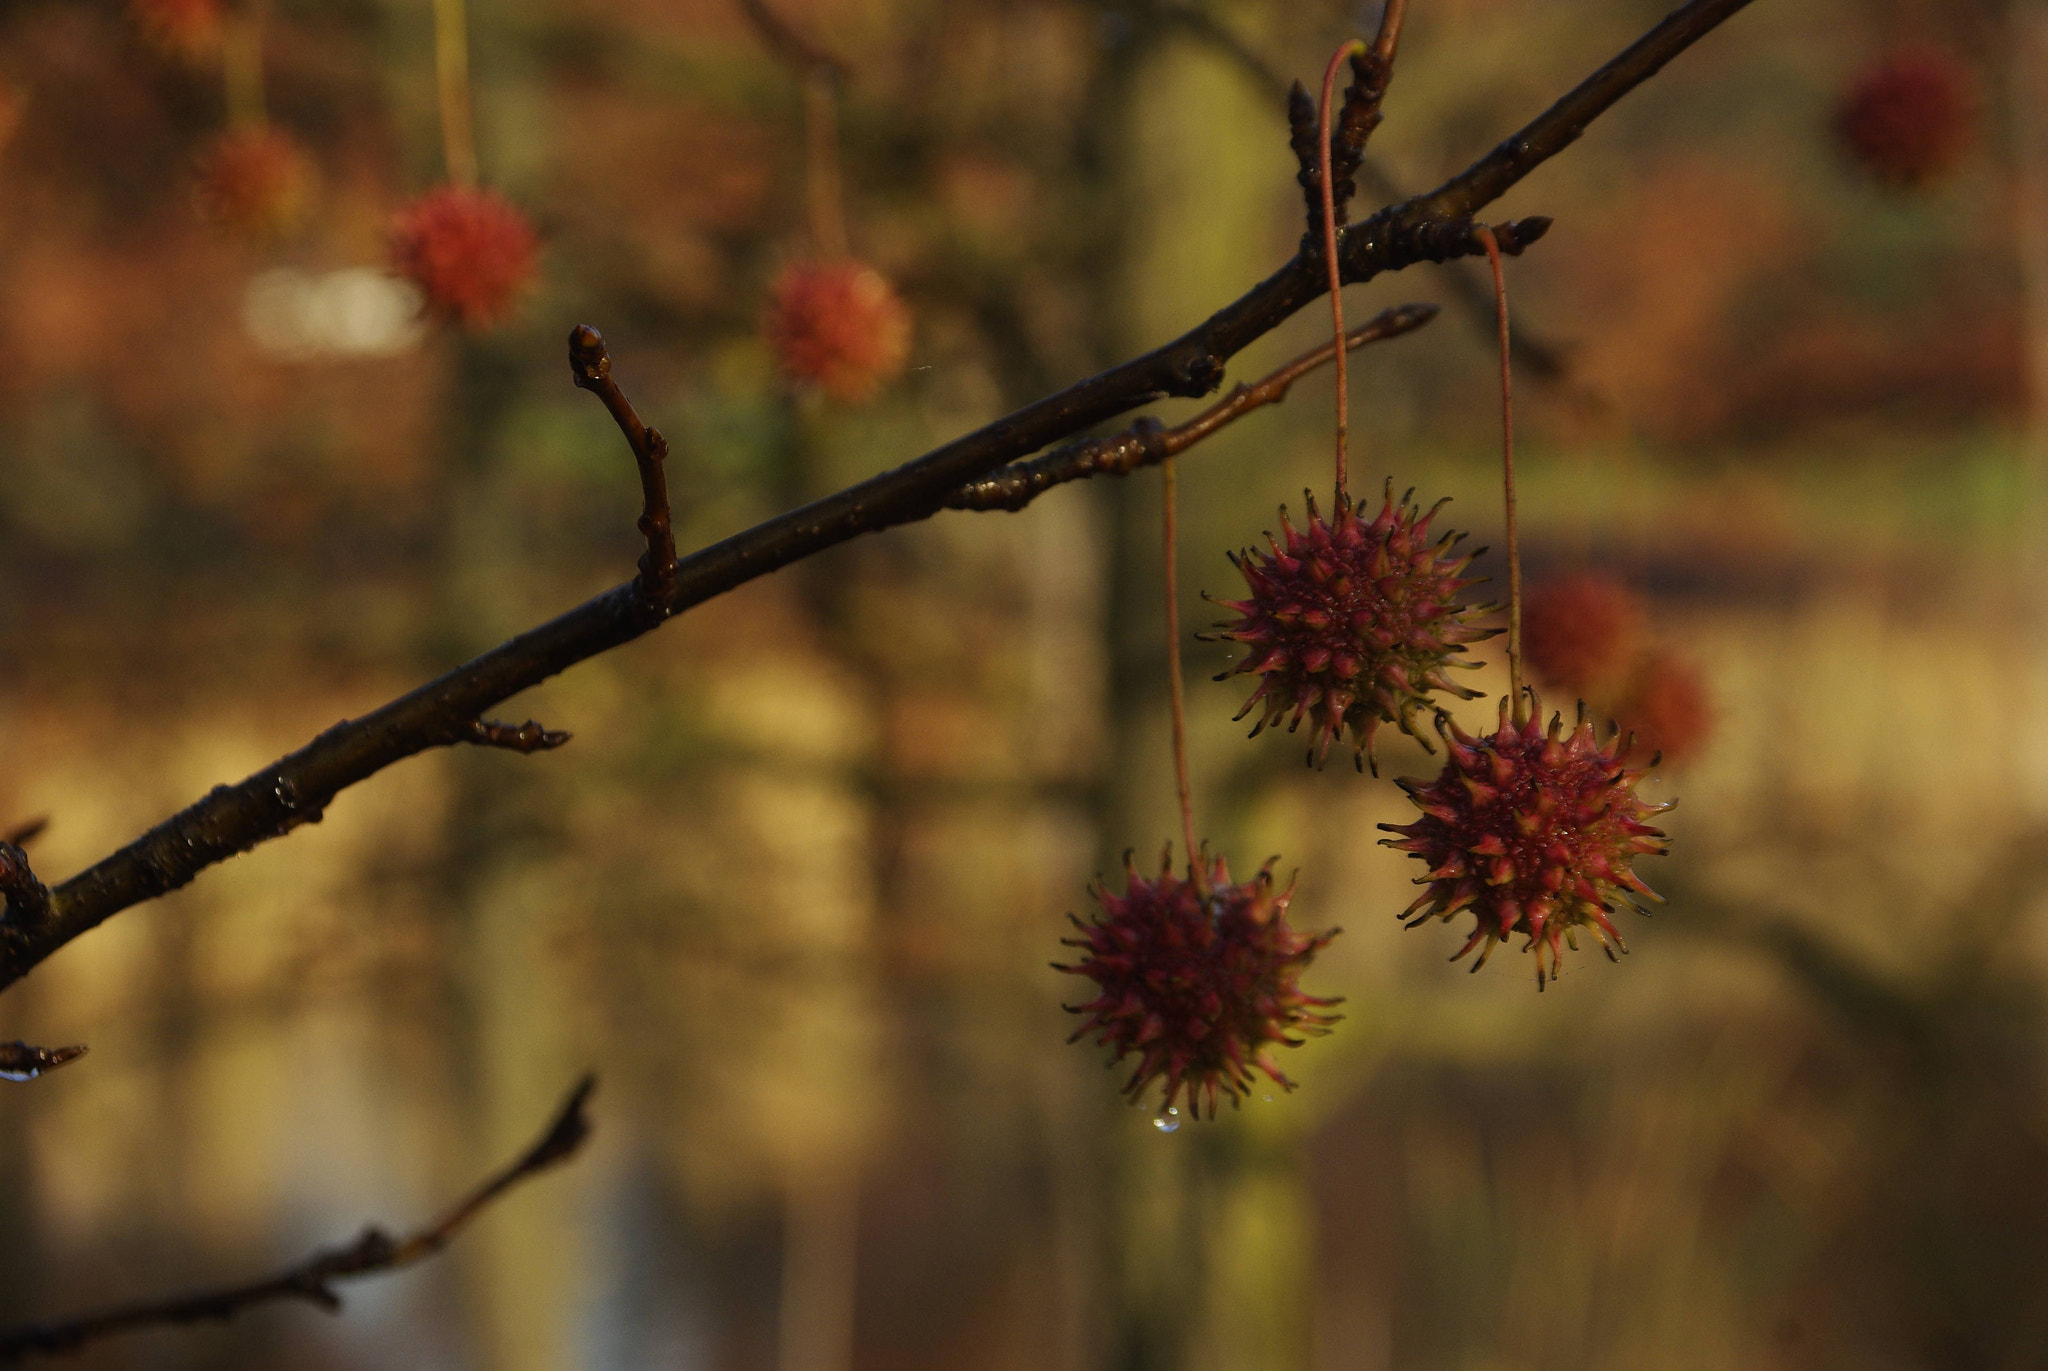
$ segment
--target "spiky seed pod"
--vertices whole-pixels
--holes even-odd
[[[144,34],[161,49],[187,60],[204,58],[220,44],[223,25],[221,0],[128,0],[131,15]]]
[[[1914,46],[1891,52],[1856,77],[1840,99],[1835,112],[1835,131],[1842,148],[1863,170],[1882,182],[1902,188],[1922,187],[1951,170],[1969,148],[1975,136],[1974,81],[1968,69],[1954,57],[1934,47]]]
[[[1638,670],[1617,712],[1619,723],[1636,735],[1638,750],[1658,753],[1665,765],[1681,765],[1693,758],[1712,736],[1715,714],[1702,674],[1694,662],[1660,651],[1649,656]]]
[[[1462,576],[1476,554],[1453,551],[1464,534],[1449,532],[1432,543],[1428,527],[1447,500],[1422,513],[1404,497],[1395,500],[1390,481],[1381,513],[1368,522],[1364,505],[1340,507],[1333,522],[1324,521],[1311,494],[1308,524],[1297,530],[1280,510],[1282,538],[1268,537],[1271,553],[1250,549],[1232,560],[1248,582],[1249,599],[1215,602],[1241,616],[1211,636],[1245,644],[1245,655],[1217,680],[1241,673],[1262,677],[1236,718],[1262,710],[1252,736],[1285,718],[1291,733],[1306,719],[1311,724],[1310,764],[1321,764],[1334,740],[1349,727],[1361,770],[1369,763],[1377,776],[1373,740],[1380,723],[1392,722],[1430,747],[1413,725],[1433,689],[1470,699],[1481,692],[1453,683],[1447,669],[1479,665],[1456,660],[1467,646],[1498,633],[1470,621],[1496,607],[1462,604],[1460,595],[1477,580]]]
[[[1544,583],[1527,591],[1522,620],[1522,647],[1525,661],[1541,680],[1572,695],[1591,695],[1624,679],[1641,646],[1646,615],[1640,599],[1626,587],[1606,575],[1585,572]]]
[[[194,193],[201,213],[213,224],[236,236],[257,239],[285,237],[301,223],[311,203],[315,176],[312,160],[296,139],[281,129],[266,125],[227,132],[201,156]]]
[[[1338,1017],[1320,1012],[1340,1002],[1304,994],[1296,984],[1302,971],[1339,930],[1309,936],[1292,929],[1285,915],[1294,887],[1276,892],[1270,859],[1251,882],[1232,884],[1224,859],[1200,855],[1208,896],[1195,880],[1174,875],[1169,846],[1155,880],[1142,878],[1126,853],[1126,893],[1113,894],[1099,878],[1090,889],[1103,911],[1088,922],[1069,916],[1084,936],[1062,942],[1086,953],[1078,965],[1053,964],[1060,971],[1092,978],[1101,993],[1069,1011],[1089,1016],[1068,1041],[1095,1034],[1099,1044],[1115,1048],[1112,1064],[1135,1052],[1139,1065],[1122,1089],[1135,1101],[1155,1079],[1163,1080],[1162,1116],[1185,1091],[1191,1112],[1214,1117],[1219,1093],[1236,1104],[1252,1089],[1254,1068],[1288,1091],[1295,1087],[1270,1055],[1272,1046],[1300,1046],[1304,1035],[1322,1035]]]
[[[536,233],[524,214],[497,193],[484,188],[442,185],[413,201],[396,215],[390,237],[393,268],[421,288],[428,310],[474,330],[485,329],[507,316],[534,276],[539,247]]]
[[[863,262],[847,260],[797,263],[785,268],[772,285],[763,331],[785,375],[799,384],[815,386],[837,402],[853,404],[865,401],[900,373],[909,353],[911,314],[886,278]]]
[[[1555,714],[1546,732],[1533,691],[1531,719],[1518,727],[1504,698],[1498,729],[1475,739],[1442,714],[1437,721],[1449,754],[1443,770],[1434,782],[1399,781],[1423,815],[1411,825],[1378,825],[1397,836],[1381,843],[1411,853],[1425,864],[1427,889],[1401,916],[1408,926],[1470,910],[1477,925],[1453,962],[1481,947],[1476,972],[1497,944],[1515,933],[1527,938],[1523,950],[1535,951],[1538,989],[1556,975],[1565,944],[1576,950],[1578,928],[1592,928],[1610,959],[1625,946],[1609,917],[1620,902],[1662,901],[1631,869],[1635,856],[1666,852],[1666,835],[1643,820],[1675,804],[1647,805],[1634,791],[1645,771],[1624,767],[1629,744],[1613,736],[1601,745],[1582,706],[1576,728],[1566,737]]]

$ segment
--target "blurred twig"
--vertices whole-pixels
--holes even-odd
[[[25,1325],[0,1332],[0,1362],[68,1352],[111,1335],[144,1327],[229,1319],[258,1304],[291,1299],[310,1301],[330,1313],[340,1312],[342,1301],[332,1288],[333,1282],[401,1269],[439,1253],[478,1213],[512,1187],[573,1157],[591,1131],[585,1108],[596,1079],[587,1075],[575,1086],[542,1136],[517,1160],[488,1179],[428,1227],[394,1238],[373,1225],[345,1247],[321,1251],[283,1272],[253,1282],[120,1306],[70,1319]]]
[[[343,790],[406,757],[460,740],[483,712],[568,667],[634,639],[654,626],[637,576],[364,716],[334,726],[306,746],[234,785],[223,786],[54,890],[50,915],[25,926],[10,913],[0,932],[0,989],[12,984],[55,950],[119,911],[188,883],[201,870],[302,824]],[[1269,277],[1181,337],[1039,400],[906,464],[772,519],[680,560],[664,613],[671,616],[857,536],[929,517],[959,488],[1053,443],[1164,396],[1201,397],[1221,382],[1229,359],[1325,292],[1323,273],[1307,254],[1298,253]],[[1530,123],[1435,191],[1385,207],[1343,233],[1338,252],[1342,278],[1356,283],[1424,261],[1438,262],[1481,252],[1472,216],[1579,137],[1594,119],[1750,1],[1690,0]],[[1548,221],[1530,220],[1493,228],[1507,251],[1532,241]]]

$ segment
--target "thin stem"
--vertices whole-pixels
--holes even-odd
[[[815,248],[821,258],[840,261],[850,255],[845,220],[843,187],[838,152],[837,109],[839,75],[828,67],[816,66],[805,79],[805,113],[807,152],[807,191],[810,222]]]
[[[1167,652],[1174,758],[1181,823],[1187,858],[1195,886],[1204,898],[1208,896],[1207,878],[1198,859],[1186,741],[1184,688],[1178,608],[1177,571],[1177,487],[1176,464],[1170,456],[1161,462],[1163,478],[1163,568]]]
[[[434,0],[436,71],[445,172],[450,183],[466,187],[477,183],[477,163],[473,131],[465,0]]]
[[[1348,510],[1348,394],[1346,349],[1337,345],[1346,333],[1343,314],[1341,268],[1338,258],[1330,142],[1331,111],[1337,74],[1343,62],[1355,52],[1367,51],[1363,40],[1353,39],[1339,46],[1326,67],[1319,106],[1317,149],[1322,218],[1323,250],[1331,308],[1335,357],[1336,418],[1335,437],[1335,488],[1337,505]]]
[[[1517,724],[1527,723],[1527,705],[1523,691],[1521,669],[1522,575],[1519,545],[1514,466],[1514,439],[1509,316],[1500,248],[1492,230],[1482,225],[1475,231],[1486,250],[1492,274],[1498,329],[1503,442],[1503,484],[1509,581],[1509,618],[1507,648],[1513,716]]]
[[[1372,51],[1377,62],[1384,67],[1390,65],[1395,57],[1408,0],[1386,0],[1382,13],[1381,23]]]
[[[222,66],[226,111],[230,125],[235,128],[260,128],[267,122],[264,89],[262,49],[267,7],[265,0],[251,0],[242,10],[227,21],[222,42]]]

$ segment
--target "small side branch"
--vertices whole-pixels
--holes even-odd
[[[569,731],[549,730],[532,718],[518,726],[497,721],[479,719],[470,723],[462,741],[481,746],[493,747],[525,754],[554,750],[569,742],[573,736]]]
[[[0,835],[0,843],[23,849],[46,830],[50,822],[50,816],[42,815],[22,822],[10,831]]]
[[[0,1079],[17,1082],[33,1080],[86,1054],[88,1048],[82,1044],[47,1049],[19,1041],[0,1043]]]
[[[122,1306],[66,1320],[26,1325],[0,1332],[0,1362],[18,1361],[30,1356],[61,1354],[110,1335],[144,1327],[229,1319],[256,1305],[279,1300],[305,1300],[331,1313],[339,1312],[343,1302],[331,1287],[335,1282],[403,1268],[439,1253],[481,1210],[516,1185],[571,1158],[591,1132],[585,1108],[596,1079],[587,1075],[575,1086],[542,1136],[520,1158],[487,1180],[428,1227],[398,1238],[371,1226],[349,1245],[319,1252],[284,1272],[250,1283]]]
[[[946,499],[945,508],[976,510],[1020,510],[1053,486],[1098,475],[1123,475],[1173,457],[1252,411],[1284,400],[1293,383],[1335,357],[1334,343],[1326,343],[1294,359],[1255,384],[1241,385],[1193,419],[1169,429],[1150,417],[1141,418],[1117,434],[1064,445],[1036,458],[1012,464],[992,476],[960,488]],[[1438,307],[1429,303],[1395,306],[1346,334],[1347,351],[1414,332],[1438,316]]]
[[[601,333],[589,325],[579,325],[568,335],[569,358],[575,385],[598,396],[619,426],[635,456],[643,491],[643,512],[637,524],[648,545],[640,561],[636,585],[643,610],[656,622],[666,617],[666,607],[675,589],[676,550],[665,471],[668,444],[659,431],[645,425],[612,377],[610,361]]]

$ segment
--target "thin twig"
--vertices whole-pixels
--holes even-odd
[[[1521,621],[1522,617],[1522,573],[1519,543],[1515,478],[1510,326],[1502,260],[1498,244],[1491,230],[1482,228],[1479,233],[1486,250],[1493,282],[1499,340],[1499,369],[1502,415],[1502,464],[1509,588],[1509,613],[1507,649],[1513,717],[1518,724],[1526,722],[1527,710],[1522,685]]]
[[[946,497],[946,508],[976,510],[1020,510],[1053,486],[1098,475],[1123,475],[1180,453],[1253,410],[1282,402],[1295,382],[1332,359],[1335,344],[1326,342],[1291,361],[1254,384],[1240,384],[1220,401],[1181,425],[1168,429],[1151,417],[1142,418],[1117,434],[1064,445],[1040,457],[1013,464]],[[1427,325],[1439,312],[1432,304],[1410,304],[1391,308],[1347,333],[1347,350],[1405,335]]]
[[[20,823],[12,830],[0,835],[0,843],[16,847],[25,847],[44,832],[50,824],[50,815],[40,815]]]
[[[587,1075],[575,1086],[542,1136],[517,1160],[487,1180],[428,1227],[398,1238],[372,1226],[347,1246],[320,1251],[283,1272],[248,1283],[124,1305],[68,1319],[25,1325],[0,1332],[0,1362],[69,1352],[110,1335],[139,1328],[229,1319],[256,1305],[281,1300],[306,1300],[333,1314],[342,1310],[342,1301],[331,1287],[334,1282],[404,1268],[439,1253],[477,1213],[512,1187],[571,1158],[591,1132],[585,1108],[596,1079]]]
[[[18,1041],[0,1043],[0,1079],[26,1083],[85,1055],[88,1049],[84,1043],[55,1048],[45,1048]]]
[[[52,916],[35,929],[0,928],[0,990],[55,951],[119,911],[183,885],[207,867],[289,830],[345,789],[407,757],[450,742],[463,724],[568,667],[638,637],[651,628],[637,581],[611,589],[359,718],[344,722],[242,781],[217,789],[54,890]],[[679,560],[665,611],[671,616],[854,537],[929,517],[958,489],[1046,446],[1165,395],[1202,396],[1219,383],[1229,358],[1323,293],[1316,262],[1299,253],[1271,276],[1179,338],[1034,403],[894,469],[786,513]],[[1469,217],[1580,136],[1591,121],[1751,0],[1690,0],[1518,133],[1435,191],[1383,209],[1345,235],[1341,255],[1345,280],[1356,282],[1411,265],[1482,253]],[[1511,253],[1534,241],[1548,221],[1525,220],[1494,228],[1501,250]]]
[[[492,720],[473,720],[463,741],[478,745],[498,748],[525,754],[554,750],[566,744],[573,736],[570,732],[547,729],[535,720],[529,719],[524,724],[514,725]]]
[[[637,525],[647,543],[634,584],[643,613],[658,623],[675,588],[676,550],[665,470],[668,446],[660,432],[644,424],[611,375],[611,364],[602,335],[592,326],[579,325],[569,333],[569,358],[575,385],[598,396],[621,429],[635,458],[643,490],[643,511]]]

